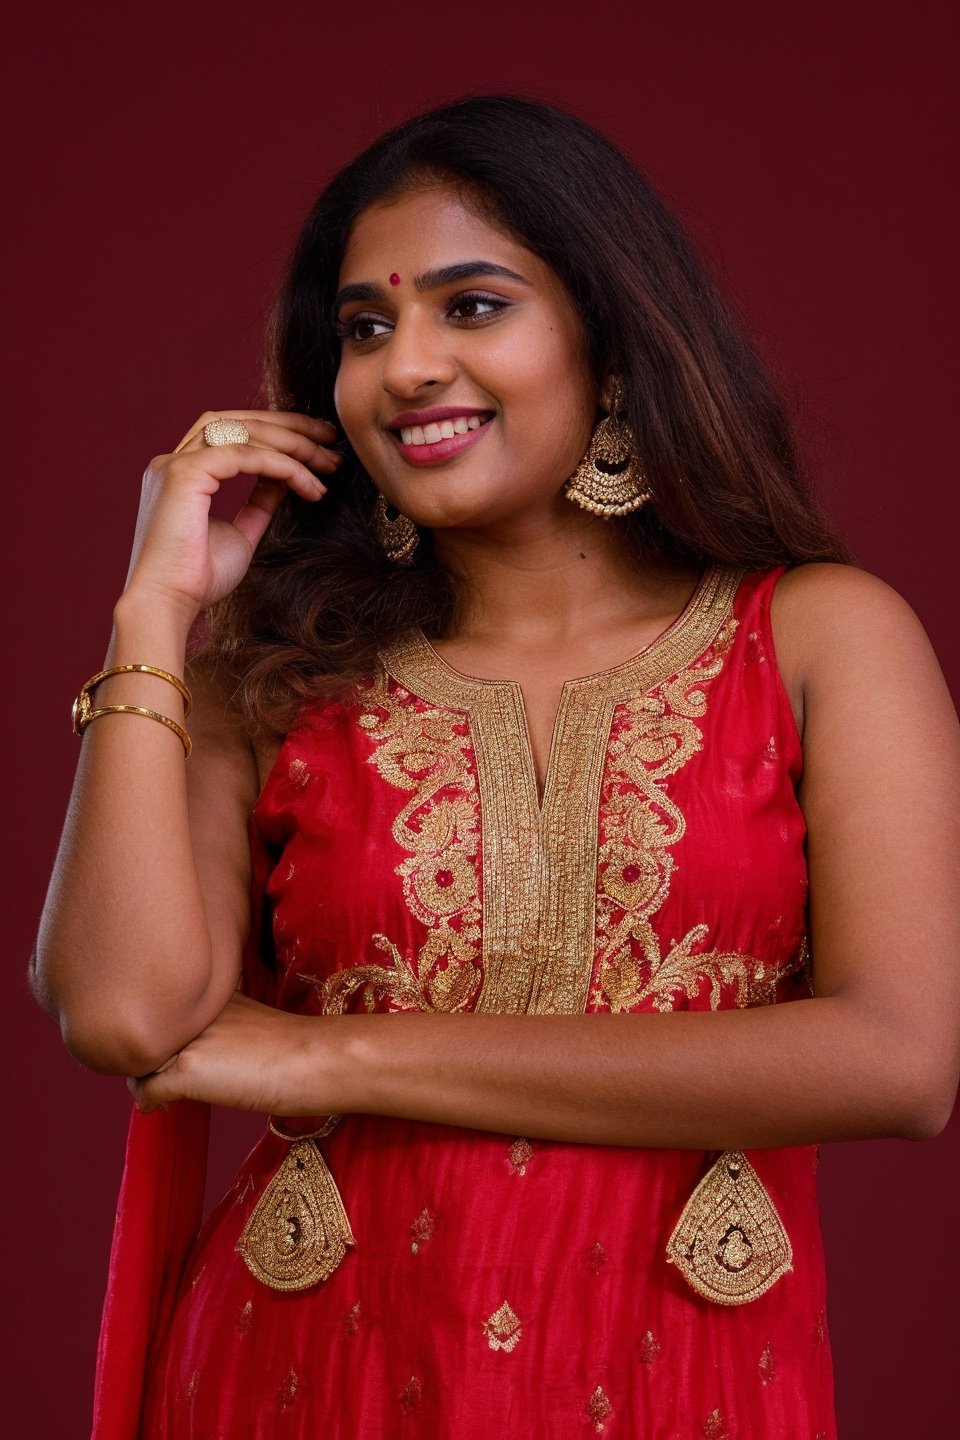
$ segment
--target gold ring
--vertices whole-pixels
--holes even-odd
[[[248,444],[250,440],[250,435],[245,425],[240,420],[219,418],[206,424],[203,429],[203,438],[205,445],[212,447],[236,444]]]

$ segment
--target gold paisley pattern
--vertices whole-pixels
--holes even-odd
[[[451,1011],[465,1007],[477,980],[481,937],[480,878],[479,866],[480,812],[471,760],[469,728],[462,717],[433,707],[421,708],[408,691],[392,688],[383,672],[365,697],[358,723],[375,746],[369,758],[385,781],[410,795],[392,825],[392,836],[407,856],[397,868],[409,912],[428,930],[416,967],[428,1005],[417,1007]]]
[[[370,758],[389,782],[413,792],[394,824],[394,836],[411,857],[401,867],[407,906],[432,932],[419,963],[438,964],[452,929],[460,946],[451,948],[454,962],[466,968],[480,959],[479,992],[462,1002],[458,983],[446,980],[460,1007],[495,1013],[583,1013],[588,1005],[597,939],[598,818],[608,749],[619,711],[649,705],[686,723],[681,755],[667,733],[658,739],[651,729],[644,743],[660,766],[659,778],[677,769],[702,742],[693,720],[705,710],[705,686],[720,669],[733,629],[730,612],[740,573],[715,567],[705,573],[684,613],[652,646],[613,670],[567,682],[561,696],[542,801],[539,797],[520,686],[513,682],[475,680],[451,670],[421,635],[388,651],[375,692],[366,692],[359,722],[376,746]],[[471,865],[476,887],[454,921],[436,908],[436,888],[411,883],[428,862],[451,869],[454,854]],[[658,790],[658,804],[673,826],[668,839],[648,844],[662,856],[683,834],[683,817]],[[657,879],[661,859],[644,860],[644,845],[637,844],[634,855],[654,866],[648,914],[663,901],[670,872]],[[646,797],[656,789],[638,752],[636,765]],[[478,938],[480,894],[483,898],[482,939]],[[616,884],[608,858],[609,887]]]
[[[620,707],[611,733],[601,803],[603,833],[598,851],[596,975],[590,999],[595,1007],[619,1013],[643,1007],[671,1011],[679,995],[693,1000],[705,977],[710,985],[711,1008],[719,1006],[721,986],[733,986],[736,1004],[751,1004],[753,983],[763,984],[763,967],[750,957],[712,952],[694,953],[710,931],[706,924],[695,927],[664,955],[651,920],[667,898],[675,862],[671,849],[685,836],[686,820],[665,786],[703,747],[702,731],[696,722],[705,716],[710,682],[720,674],[737,629],[737,620],[728,617],[710,647],[684,670],[653,693],[632,698]]]

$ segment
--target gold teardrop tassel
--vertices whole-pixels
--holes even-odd
[[[236,1247],[253,1275],[270,1288],[281,1291],[298,1291],[327,1279],[341,1263],[348,1245],[356,1245],[338,1188],[313,1138],[296,1140],[249,1217]]]
[[[666,1248],[668,1261],[675,1264],[691,1287],[703,1297],[718,1304],[735,1305],[751,1302],[766,1292],[782,1275],[792,1269],[792,1246],[778,1214],[757,1173],[742,1152],[723,1152],[697,1186],[686,1205]]]

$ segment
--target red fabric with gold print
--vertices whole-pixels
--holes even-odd
[[[743,577],[717,568],[706,573],[684,614],[652,647],[620,666],[565,686],[543,797],[538,794],[518,686],[456,675],[421,637],[391,652],[355,704],[316,704],[286,741],[254,813],[253,844],[265,928],[246,965],[249,992],[303,1013],[462,1011],[509,1013],[657,1012],[802,1001],[807,993],[805,827],[796,799],[801,749],[772,648],[768,605],[779,571]],[[436,1437],[600,1435],[651,1440],[763,1436],[765,1440],[834,1440],[834,1427],[813,1147],[733,1156],[548,1142],[368,1115],[348,1115],[318,1144],[353,1234],[327,1279],[293,1290],[256,1278],[237,1243],[271,1264],[273,1209],[252,1241],[248,1221],[292,1147],[268,1132],[188,1253],[170,1324],[155,1323],[143,1440]],[[299,1231],[288,1205],[277,1243],[295,1269]],[[118,1256],[111,1303],[123,1305],[123,1255]],[[97,1440],[126,1440],[136,1432],[100,1427]],[[319,1210],[336,1227],[329,1195]]]

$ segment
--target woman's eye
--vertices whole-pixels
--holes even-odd
[[[468,321],[481,321],[507,308],[508,302],[499,297],[477,294],[460,295],[452,302],[447,312],[452,318]]]
[[[362,343],[378,337],[388,332],[391,327],[388,321],[376,316],[361,314],[353,317],[348,321],[338,323],[336,329],[338,336],[342,339],[347,339]]]

